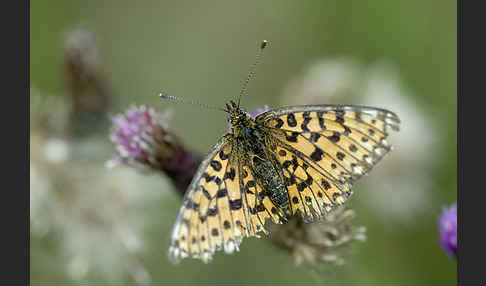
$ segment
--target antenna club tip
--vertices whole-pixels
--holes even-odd
[[[267,40],[263,40],[261,44],[261,49],[263,49],[267,46],[269,42]]]

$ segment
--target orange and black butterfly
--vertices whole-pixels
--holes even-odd
[[[346,202],[352,193],[352,183],[368,172],[389,152],[391,147],[386,140],[390,128],[398,132],[400,120],[394,113],[380,108],[348,105],[314,105],[283,107],[270,110],[259,115],[254,119],[241,109],[238,101],[225,105],[232,128],[230,132],[220,139],[200,166],[187,190],[180,210],[174,224],[170,239],[169,254],[171,261],[177,262],[186,257],[198,258],[207,263],[211,260],[215,251],[222,249],[227,253],[237,251],[243,237],[258,236],[261,232],[266,233],[265,224],[268,219],[277,224],[285,223],[291,215],[300,215],[307,222],[323,219],[333,208]],[[264,41],[260,47],[254,67],[268,42]],[[254,71],[251,71],[239,97],[244,93],[247,84]]]

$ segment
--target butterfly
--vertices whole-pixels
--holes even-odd
[[[230,101],[223,110],[229,114],[228,118],[232,129],[218,141],[200,165],[187,190],[172,230],[169,246],[169,259],[176,264],[186,257],[197,258],[209,263],[217,249],[230,254],[238,250],[243,237],[259,237],[260,233],[268,234],[265,225],[269,220],[276,224],[285,223],[290,216],[299,215],[307,223],[321,220],[337,206],[344,204],[352,194],[352,183],[368,172],[392,149],[387,140],[389,129],[398,131],[400,121],[397,115],[388,110],[371,107],[348,105],[310,105],[283,107],[269,110],[252,119],[241,107],[239,102]],[[267,43],[265,40],[260,47],[256,62]],[[250,72],[243,91],[254,72]]]

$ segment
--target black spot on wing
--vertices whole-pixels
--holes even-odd
[[[296,118],[295,117],[293,113],[292,113],[287,116],[287,124],[291,127],[295,127],[297,124]]]
[[[344,129],[343,135],[344,134],[345,136],[349,136],[347,135],[351,134],[351,129],[347,126],[343,124],[341,124]]]
[[[327,180],[323,179],[322,178],[321,183],[325,190],[329,190],[331,187],[331,186]]]
[[[340,117],[343,117],[345,114],[344,110],[339,109],[335,111],[336,115]]]
[[[290,165],[292,165],[292,161],[287,160],[285,161],[284,161],[282,165],[284,169],[289,169]]]
[[[225,229],[229,229],[231,226],[230,222],[227,220],[225,220],[223,224],[223,226]]]
[[[216,216],[218,214],[218,210],[217,207],[213,207],[215,208],[209,208],[207,212],[207,216]]]
[[[277,123],[275,126],[275,128],[279,128],[278,129],[282,127],[284,123],[282,119],[278,118],[275,119]]]
[[[242,205],[242,199],[234,199],[236,200],[231,200],[229,201],[230,205],[230,209],[233,210],[237,210],[241,209]]]
[[[311,186],[313,183],[313,178],[310,176],[309,175],[305,181],[305,183],[309,186]]]
[[[326,113],[322,111],[318,111],[320,112],[317,112],[318,122],[319,120],[319,126],[320,126],[322,130],[326,130],[325,121],[323,117],[323,115]]]
[[[219,190],[218,191],[216,195],[217,198],[225,197],[227,194],[227,190],[228,189],[224,188]]]
[[[315,149],[311,155],[310,154],[311,159],[317,162],[321,160],[323,155],[323,151],[320,148],[316,147],[315,148]]]
[[[247,171],[243,169],[242,171],[242,175],[241,173],[243,179],[247,177],[248,176],[248,172]]]
[[[301,129],[305,132],[310,132],[310,130],[307,126],[308,124],[311,120],[311,118],[309,117],[304,117],[304,120],[301,125]]]
[[[319,121],[319,126],[320,126],[322,130],[326,130],[327,129],[325,123],[323,122],[325,122],[324,118],[320,118],[318,119]]]
[[[222,164],[218,161],[212,160],[210,163],[211,167],[216,171],[220,171],[222,167]]]
[[[297,159],[293,154],[292,156],[292,161],[291,161],[294,171],[298,168],[299,165]]]
[[[224,161],[224,160],[228,159],[229,155],[230,154],[225,154],[222,149],[219,154],[220,159]]]
[[[320,134],[316,132],[312,132],[310,138],[311,141],[315,143],[316,142],[318,141],[321,136]]]
[[[215,176],[211,176],[207,173],[203,173],[202,178],[204,178],[207,183],[208,181],[208,183],[215,180],[216,177]]]
[[[298,132],[291,132],[289,136],[289,134],[286,134],[286,137],[287,141],[292,142],[297,142],[297,138],[299,134]]]
[[[333,195],[332,196],[334,201],[336,201],[337,198],[341,196],[341,194],[339,193],[333,193]]]
[[[304,182],[300,182],[302,183],[298,183],[297,186],[297,190],[300,192],[304,191],[304,190],[307,186],[308,185]]]
[[[260,212],[264,212],[266,209],[263,204],[258,204],[256,207],[256,211]]]
[[[344,119],[343,116],[339,115],[337,115],[336,118],[335,122],[336,121],[338,123],[342,124],[344,123]]]
[[[335,143],[339,142],[340,138],[340,134],[337,132],[333,132],[333,134],[334,135],[327,137],[331,142]]]
[[[342,161],[344,159],[345,155],[344,153],[338,151],[336,156],[337,156],[338,159]]]
[[[224,179],[225,179],[229,178],[232,182],[234,180],[235,176],[235,172],[234,168],[230,168],[230,170],[225,173]]]

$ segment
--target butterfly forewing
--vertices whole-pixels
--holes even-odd
[[[256,127],[243,126],[248,134],[263,131],[264,142],[264,152],[245,152],[242,144],[234,134],[229,133],[220,140],[202,163],[186,193],[181,209],[176,219],[171,236],[169,254],[172,261],[177,262],[182,258],[190,256],[209,262],[217,249],[224,249],[228,254],[237,249],[243,237],[258,236],[259,232],[267,233],[265,226],[266,222],[283,223],[291,215],[298,213],[308,222],[321,219],[335,206],[345,203],[351,194],[352,183],[370,170],[391,148],[386,141],[389,127],[398,131],[399,119],[394,113],[379,108],[345,105],[318,105],[316,106],[297,106],[275,109],[262,114],[255,119]],[[275,190],[268,190],[263,187],[268,180],[269,176],[279,176],[278,180],[285,186],[283,195],[288,197],[288,204],[279,203],[279,208],[270,197]],[[258,171],[253,159],[255,156],[271,162],[276,172]],[[260,144],[257,136],[244,144]]]
[[[396,115],[386,110],[368,107],[332,105],[322,106],[298,106],[278,109],[267,112],[257,117],[256,121],[266,128],[268,145],[275,145],[274,154],[282,174],[289,193],[290,207],[293,214],[298,210],[304,218],[320,218],[334,206],[344,203],[351,194],[351,186],[353,182],[372,168],[390,149],[386,141],[388,127],[398,130],[399,119]]]
[[[243,234],[240,227],[236,227],[234,220],[240,220],[244,229],[246,221],[242,219],[241,207],[235,207],[241,204],[242,199],[238,192],[228,191],[228,188],[235,188],[231,183],[237,175],[234,167],[230,164],[233,147],[231,136],[225,136],[213,147],[213,151],[201,164],[191,184],[186,192],[183,203],[175,222],[170,241],[169,256],[173,262],[177,262],[182,258],[190,256],[208,261],[216,249],[225,248],[226,251],[231,252],[237,247]]]

